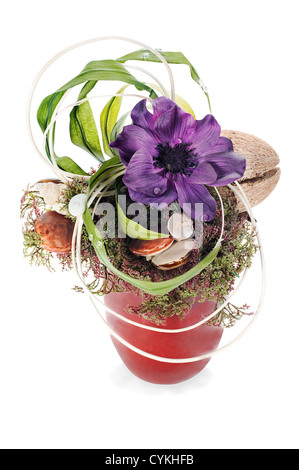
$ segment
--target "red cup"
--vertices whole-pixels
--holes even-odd
[[[182,320],[177,316],[168,318],[165,325],[156,325],[136,315],[129,314],[124,310],[129,306],[137,306],[141,304],[143,298],[134,294],[126,293],[112,293],[104,296],[104,301],[107,306],[124,317],[143,325],[153,326],[159,328],[161,332],[147,330],[125,322],[108,311],[106,313],[107,321],[114,331],[125,340],[134,346],[148,353],[159,356],[178,359],[196,357],[216,350],[223,335],[223,328],[203,325],[185,332],[175,333],[162,332],[166,329],[181,329],[197,323],[213,312],[215,308],[215,303],[210,301],[198,302],[199,296],[186,318]],[[111,336],[114,345],[124,363],[131,372],[144,381],[159,384],[173,384],[185,381],[202,371],[209,362],[210,358],[188,363],[172,363],[162,362],[145,357],[133,351]]]

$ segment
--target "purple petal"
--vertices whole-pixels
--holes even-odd
[[[131,116],[133,124],[143,128],[145,130],[154,132],[154,124],[155,122],[153,114],[151,114],[148,110],[146,106],[147,100],[145,99],[141,101],[132,109]]]
[[[124,127],[121,133],[119,134],[114,142],[110,143],[110,147],[118,149],[120,158],[123,164],[127,166],[131,158],[138,150],[143,149],[146,151],[150,151],[152,155],[156,155],[157,151],[156,150],[157,144],[153,137],[140,127],[132,125],[129,125]]]
[[[148,152],[143,150],[139,150],[132,157],[127,167],[123,180],[124,184],[129,188],[134,191],[140,192],[148,196],[153,197],[163,194],[167,188],[167,180],[163,175],[163,170],[155,168],[153,164],[153,160],[151,154]]]
[[[196,124],[186,130],[185,141],[190,141],[196,152],[200,155],[214,148],[220,140],[220,136],[221,130],[220,126],[216,120],[213,115],[207,115],[202,120],[196,121],[195,120]]]
[[[154,120],[156,121],[160,116],[168,111],[172,108],[176,106],[177,106],[176,103],[169,99],[164,96],[162,96],[157,98],[152,101],[153,111]]]
[[[193,116],[185,112],[178,106],[174,105],[173,107],[163,114],[158,118],[155,124],[155,130],[159,137],[161,142],[164,143],[168,142],[174,144],[179,143],[186,142],[185,133],[190,127],[194,126],[195,120]]]
[[[211,164],[203,162],[200,161],[196,168],[194,169],[192,173],[188,179],[188,183],[195,184],[211,184],[215,182],[217,178],[217,174],[213,168]]]
[[[178,195],[175,187],[170,180],[166,180],[167,182],[167,187],[163,195],[150,196],[146,195],[143,191],[135,191],[129,188],[129,192],[130,196],[133,201],[149,205],[152,204],[158,204],[162,207],[166,207],[177,199]]]
[[[179,181],[175,182],[175,185],[177,190],[179,203],[183,210],[192,218],[198,220],[203,214],[203,220],[207,221],[211,220],[215,217],[216,207],[216,202],[207,189],[203,185],[197,184],[193,184],[189,183],[188,179],[181,178]],[[201,215],[200,206],[195,206],[198,204],[203,204],[203,213]]]
[[[207,155],[226,152],[233,151],[233,146],[232,142],[229,138],[223,137],[221,136],[213,147],[212,152],[210,148],[207,152],[202,152],[201,155],[203,157]]]
[[[141,127],[148,132],[154,132],[154,125],[157,119],[163,114],[172,108],[177,105],[173,101],[163,96],[152,100],[153,113],[149,112],[146,105],[148,101],[145,99],[139,102],[133,109],[131,113],[131,116],[133,124]]]
[[[208,163],[212,166],[215,171],[217,175],[215,182],[209,184],[217,187],[226,185],[231,183],[239,179],[243,176],[246,169],[246,158],[237,154],[231,150],[227,152],[217,153],[208,155],[207,153],[204,157],[200,157],[200,162]]]

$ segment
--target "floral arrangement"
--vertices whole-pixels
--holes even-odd
[[[234,291],[236,281],[251,266],[254,256],[260,247],[255,224],[238,205],[238,180],[246,179],[246,152],[237,152],[231,139],[223,135],[220,125],[212,114],[208,92],[194,67],[182,53],[143,48],[115,60],[99,60],[88,63],[79,74],[42,101],[37,112],[37,119],[44,138],[42,152],[35,146],[39,153],[56,173],[56,177],[29,184],[21,199],[21,215],[23,219],[24,253],[31,263],[45,266],[49,269],[76,270],[80,281],[75,290],[88,292],[92,298],[104,299],[110,314],[122,314],[127,324],[136,326],[145,324],[151,333],[170,326],[172,321],[179,321],[178,327],[189,321],[198,305],[210,307],[200,315],[200,328],[214,329],[220,339],[224,328],[233,326],[242,316],[254,313],[247,305],[238,306],[228,300]],[[166,67],[171,80],[172,74],[169,64],[188,66],[192,77],[207,97],[210,112],[199,120],[188,103],[172,89],[169,93],[157,78],[155,85],[137,79],[130,71],[129,61],[160,62]],[[55,133],[61,113],[70,109],[69,134],[72,143],[93,157],[97,164],[83,170],[72,158],[55,154]],[[111,96],[96,118],[90,103],[98,97],[90,94],[103,80],[123,82],[123,86]],[[139,346],[131,346],[124,332],[120,334],[115,316],[108,321],[116,347],[128,347],[133,355],[147,348],[147,339]],[[166,370],[160,371],[164,378],[151,377],[137,372],[127,364],[141,378],[160,383],[173,383],[190,377],[167,378]],[[70,90],[79,85],[83,86],[76,102],[60,109]],[[136,97],[138,103],[121,115],[120,111],[126,96]],[[162,366],[151,350],[140,357]],[[133,87],[133,93],[127,93],[128,87]],[[119,299],[112,305],[108,299]],[[247,198],[243,192],[243,204]],[[183,365],[175,364],[177,370]]]

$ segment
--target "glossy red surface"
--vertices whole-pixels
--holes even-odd
[[[138,348],[155,355],[170,358],[186,358],[200,355],[211,352],[217,348],[223,333],[223,327],[201,326],[189,331],[180,333],[162,333],[143,329],[125,322],[107,311],[106,316],[109,324],[117,334]],[[152,383],[163,384],[175,384],[189,379],[200,372],[208,363],[210,358],[191,363],[181,364],[165,363],[144,357],[123,345],[116,339],[112,337],[113,342],[124,363],[132,373],[141,379]],[[128,318],[142,324],[156,326],[151,322],[125,312],[125,308],[129,305],[138,306],[141,302],[141,297],[132,294],[122,293],[112,293],[105,296],[105,304],[110,308]],[[214,311],[215,302],[196,302],[187,317],[182,320],[176,316],[168,319],[166,325],[158,327],[162,330],[166,328],[171,329],[179,329],[196,323]]]

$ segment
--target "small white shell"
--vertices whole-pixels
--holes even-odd
[[[174,239],[179,240],[184,240],[189,238],[192,236],[194,229],[193,220],[186,214],[184,212],[180,213],[174,213],[169,219],[168,224],[168,228],[169,232]]]
[[[75,196],[70,200],[68,207],[70,214],[76,217],[83,215],[86,209],[87,195],[82,193]]]
[[[179,262],[187,256],[189,252],[195,248],[195,239],[189,239],[185,240],[174,242],[172,246],[162,253],[157,255],[152,258],[152,262],[157,266],[161,266],[174,264]]]
[[[62,183],[46,182],[39,182],[41,183],[36,183],[35,186],[37,189],[41,197],[44,199],[45,203],[53,208],[56,208],[59,203],[59,198],[61,194],[62,189],[66,186]]]

